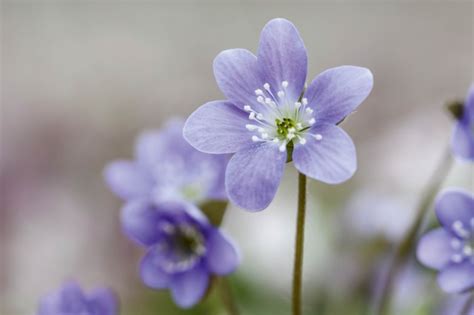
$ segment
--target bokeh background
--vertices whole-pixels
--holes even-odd
[[[170,117],[185,117],[206,101],[222,98],[212,75],[212,60],[222,49],[241,47],[256,51],[260,30],[270,18],[285,17],[295,22],[309,51],[309,80],[324,69],[343,64],[350,64],[368,67],[374,72],[375,86],[370,98],[342,125],[353,137],[358,150],[359,168],[354,178],[342,185],[330,186],[311,181],[307,223],[304,280],[306,314],[368,314],[384,263],[410,222],[423,190],[449,142],[453,121],[443,107],[448,100],[463,99],[473,78],[474,60],[473,1],[344,1],[335,3],[314,1],[96,1],[1,1],[1,108],[0,313],[7,315],[33,314],[39,297],[58,286],[66,279],[76,279],[87,288],[103,285],[112,286],[121,298],[123,315],[180,314],[224,314],[215,294],[194,310],[182,311],[173,305],[167,292],[157,292],[144,287],[137,276],[137,264],[143,252],[121,234],[118,216],[121,202],[109,192],[102,179],[103,166],[112,159],[131,157],[134,138],[143,129],[158,128]],[[243,314],[289,314],[295,216],[296,173],[291,165],[286,171],[276,199],[265,212],[251,214],[232,206],[227,212],[223,226],[238,242],[244,257],[242,267],[230,279]],[[437,314],[454,299],[441,294],[434,281],[434,274],[413,262],[400,279],[393,314]],[[456,162],[444,185],[474,190],[474,167],[466,163]]]

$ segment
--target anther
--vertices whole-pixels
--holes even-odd
[[[270,84],[269,83],[265,83],[263,86],[265,90],[269,91],[270,89]]]
[[[251,138],[253,142],[257,142],[261,140],[260,139],[259,137],[254,135],[255,136],[251,136],[253,137]]]
[[[260,95],[260,96],[257,97],[257,100],[258,102],[263,104],[264,102],[264,97]]]
[[[256,88],[255,93],[257,96],[262,95],[263,95],[263,91],[261,89],[257,89]]]
[[[302,98],[302,104],[306,106],[308,103],[308,99],[306,98]]]
[[[308,107],[308,108],[305,109],[305,112],[309,114],[312,114],[313,113],[313,109],[312,109]]]
[[[308,121],[309,125],[314,125],[315,123],[315,118],[312,118]]]
[[[277,94],[280,98],[283,98],[285,95],[286,94],[282,91],[278,91]]]
[[[298,109],[300,108],[302,104],[299,102],[295,102],[295,108]]]
[[[259,113],[258,112],[256,116],[258,120],[262,120],[263,118],[263,114]]]
[[[247,105],[245,105],[244,108],[244,110],[248,112],[252,111],[252,110],[251,106]]]
[[[256,116],[255,112],[251,111],[253,112],[250,112],[249,117],[250,120],[254,120],[255,118],[255,114]]]
[[[306,142],[306,139],[299,136],[298,135],[299,141],[299,143],[303,145],[306,144],[307,140]]]
[[[248,124],[246,124],[246,129],[250,130],[248,131],[253,131],[257,129],[258,127],[254,125]]]
[[[315,137],[315,139],[319,141],[323,139],[323,136],[321,134],[317,134],[313,137]]]
[[[288,81],[282,81],[281,85],[282,85],[283,88],[287,88],[288,86]]]

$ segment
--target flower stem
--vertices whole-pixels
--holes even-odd
[[[451,168],[453,161],[450,148],[448,147],[430,180],[417,209],[417,214],[414,221],[395,251],[391,261],[387,275],[385,279],[380,298],[375,308],[374,314],[379,315],[384,315],[389,314],[390,306],[390,299],[394,286],[394,282],[400,270],[405,264],[413,251],[419,231],[425,216],[429,209],[432,202]]]
[[[470,310],[471,308],[474,304],[474,291],[469,298],[467,300],[460,312],[459,315],[468,315],[470,314]]]
[[[304,250],[304,227],[305,223],[306,201],[306,176],[299,172],[298,179],[298,198],[297,221],[296,229],[295,252],[294,261],[293,280],[292,305],[293,315],[301,315],[301,306],[302,298],[301,296],[302,286],[303,254]]]
[[[218,280],[219,282],[219,291],[222,303],[224,306],[226,310],[229,315],[239,315],[239,311],[237,306],[234,300],[231,288],[229,282],[230,281],[226,278],[222,277]]]

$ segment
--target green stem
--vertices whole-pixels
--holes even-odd
[[[230,281],[226,278],[223,277],[218,280],[219,282],[219,291],[222,303],[224,306],[226,310],[229,315],[239,315],[239,311],[237,306],[234,300],[231,288],[229,282]]]
[[[389,270],[384,284],[379,302],[375,307],[375,315],[384,315],[389,314],[390,306],[390,299],[394,286],[394,282],[400,270],[405,264],[413,251],[419,231],[425,216],[429,209],[432,202],[449,172],[453,161],[450,148],[448,147],[435,172],[430,180],[423,196],[417,208],[417,214],[415,220],[396,249],[391,261]]]
[[[293,280],[292,305],[293,315],[301,315],[302,293],[301,295],[302,287],[303,256],[304,248],[304,227],[305,223],[306,201],[306,175],[299,173],[298,180],[298,199],[297,222],[296,229],[295,250],[294,263]]]
[[[468,315],[470,314],[470,310],[471,308],[474,304],[474,291],[471,295],[470,299],[469,297],[468,299],[461,310],[460,314],[458,315]]]

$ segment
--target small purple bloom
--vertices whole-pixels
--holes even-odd
[[[205,216],[193,204],[178,202],[168,202],[154,205],[144,200],[137,200],[126,205],[122,212],[122,224],[131,237],[137,240],[149,249],[146,255],[142,260],[140,270],[143,282],[151,288],[160,289],[170,288],[175,303],[184,308],[192,307],[202,299],[208,288],[211,275],[226,275],[234,271],[239,263],[240,259],[236,248],[226,235],[221,231],[210,224]]]
[[[472,84],[468,92],[464,105],[463,115],[460,120],[456,123],[452,137],[452,149],[454,154],[458,157],[465,160],[474,161],[474,84]]]
[[[438,315],[474,315],[474,303],[471,303],[469,308],[466,310],[464,308],[466,304],[472,298],[470,294],[466,294],[462,295],[457,295],[449,297],[448,300],[443,303],[438,313]],[[467,311],[467,313],[461,313],[462,311]]]
[[[203,152],[215,154],[234,153],[226,170],[226,187],[230,200],[246,209],[256,211],[266,208],[273,199],[279,185],[287,158],[287,150],[293,149],[292,158],[298,170],[310,177],[331,184],[340,183],[350,178],[356,170],[356,156],[354,144],[350,138],[337,124],[356,109],[372,90],[373,77],[369,69],[352,66],[343,66],[326,70],[315,78],[306,89],[307,61],[306,49],[295,26],[289,21],[280,18],[272,20],[262,30],[257,56],[245,49],[232,49],[221,52],[214,60],[214,72],[218,86],[226,97],[227,101],[212,101],[201,106],[188,119],[184,128],[184,136],[194,147]]]
[[[118,315],[118,302],[116,297],[111,290],[103,288],[94,290],[87,294],[84,293],[77,283],[73,282],[67,282],[58,290],[53,292],[41,299],[39,309],[37,315]]]
[[[110,163],[105,170],[105,180],[112,191],[124,200],[148,199],[157,202],[172,200],[183,200],[194,203],[198,203],[208,199],[225,200],[224,173],[228,158],[222,155],[209,155],[196,150],[185,141],[182,135],[183,122],[179,120],[172,120],[161,130],[150,131],[143,134],[139,137],[136,144],[134,161],[127,161],[121,160]]]
[[[436,203],[435,208],[438,219],[443,227],[431,231],[422,237],[418,245],[417,254],[419,261],[428,267],[439,270],[438,281],[441,288],[448,293],[457,293],[469,291],[474,289],[474,195],[460,190],[450,190],[441,194]]]

